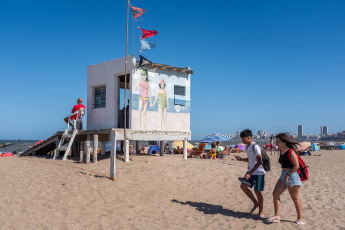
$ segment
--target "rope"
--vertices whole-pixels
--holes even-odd
[[[134,42],[134,21],[135,21],[133,17],[132,17],[133,31],[133,47],[132,54],[134,57],[134,49],[135,51]]]

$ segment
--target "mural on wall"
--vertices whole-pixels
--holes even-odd
[[[160,126],[162,130],[163,128],[163,119],[164,121],[164,129],[167,129],[167,108],[169,105],[169,103],[167,91],[165,88],[166,86],[164,79],[161,79],[159,84],[159,88],[154,102],[151,106],[152,108],[156,103],[158,98],[159,102],[158,103],[158,107]]]
[[[140,87],[139,102],[140,125],[140,128],[146,128],[147,117],[148,99],[150,99],[150,105],[152,106],[151,88],[150,85],[148,77],[148,73],[146,69],[143,69],[141,73],[141,78],[137,83],[135,86],[135,90],[137,90],[138,87]]]
[[[131,129],[154,130],[190,130],[190,79],[188,75],[184,73],[175,71],[175,72],[164,69],[146,69],[136,68],[133,73],[131,101]]]

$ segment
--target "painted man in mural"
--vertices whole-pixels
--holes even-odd
[[[143,69],[141,73],[141,78],[138,82],[135,87],[135,91],[138,87],[140,87],[139,102],[140,123],[140,128],[146,128],[147,108],[149,102],[148,99],[150,99],[150,104],[152,104],[151,93],[151,91],[148,77],[148,73],[146,69]]]
[[[157,101],[158,99],[158,109],[160,120],[160,124],[162,130],[163,128],[163,119],[164,121],[164,129],[167,129],[167,109],[169,105],[167,91],[165,88],[166,85],[164,79],[161,79],[159,84],[159,88],[157,92],[157,95],[153,104],[153,105],[150,106],[153,107]]]

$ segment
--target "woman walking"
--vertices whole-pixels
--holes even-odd
[[[298,142],[294,141],[285,134],[281,133],[276,136],[276,143],[280,151],[279,163],[281,164],[282,168],[281,175],[275,186],[273,193],[273,200],[275,212],[275,215],[266,219],[270,222],[280,222],[280,211],[281,203],[280,196],[287,188],[291,198],[294,203],[296,209],[297,215],[297,220],[292,223],[297,225],[304,224],[302,217],[302,203],[299,197],[299,191],[302,186],[300,178],[297,172],[299,168],[299,164],[297,156],[294,150]]]

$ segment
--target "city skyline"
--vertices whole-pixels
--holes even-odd
[[[304,127],[303,125],[299,125],[297,126],[297,130],[296,132],[290,131],[286,131],[282,133],[291,133],[298,136],[300,139],[300,136],[315,135],[325,136],[329,135],[333,135],[339,133],[345,132],[345,128],[344,130],[339,130],[333,133],[328,132],[328,126],[320,126],[320,132],[318,133],[308,133],[304,132]],[[253,133],[253,135],[268,136],[272,136],[272,135],[280,133],[281,132],[269,132],[263,129],[259,129],[257,130],[251,130]],[[239,136],[239,135],[241,131],[239,130],[237,130],[235,134],[233,133],[231,133],[228,135],[240,137]]]

